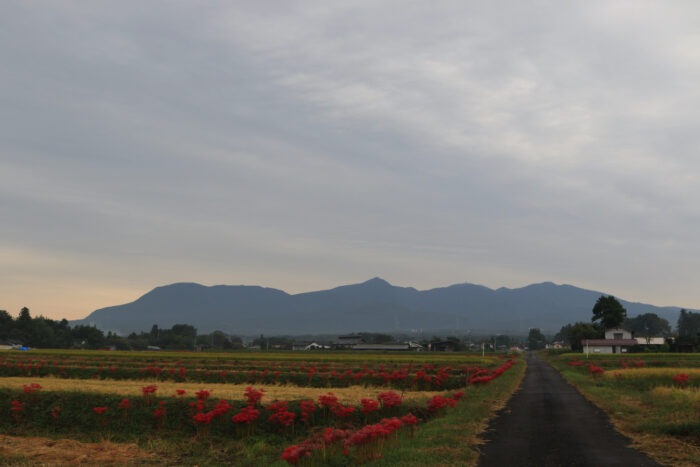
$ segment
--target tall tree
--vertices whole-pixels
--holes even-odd
[[[700,332],[700,313],[693,312],[682,309],[677,323],[677,329],[679,338],[684,339],[689,339],[693,340],[697,339]]]
[[[626,310],[614,296],[601,296],[597,301],[592,310],[593,313],[592,322],[598,322],[606,329],[619,327],[625,321],[626,315]]]
[[[529,330],[528,341],[528,348],[531,350],[536,350],[545,348],[546,342],[545,337],[542,333],[539,328],[532,328]]]

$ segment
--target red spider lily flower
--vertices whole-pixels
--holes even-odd
[[[26,402],[21,402],[14,400],[10,402],[12,406],[11,411],[16,414],[17,414],[21,413],[24,409],[25,404],[26,406]]]
[[[25,394],[30,394],[39,390],[43,387],[37,383],[31,383],[29,386],[25,385],[23,386],[23,390]]]
[[[345,407],[341,404],[337,404],[331,408],[332,413],[339,418],[344,418],[350,416],[355,410],[355,406],[349,406]]]
[[[682,373],[678,373],[680,374],[676,374],[673,378],[673,381],[679,384],[681,388],[683,388],[688,384],[689,380],[689,375]]]
[[[372,399],[364,399],[364,397],[361,401],[362,408],[361,410],[364,414],[368,414],[376,411],[379,410],[379,402]]]
[[[285,427],[293,424],[296,414],[285,410],[276,412],[269,417],[269,421],[273,422],[276,421],[281,425]]]
[[[301,404],[301,413],[300,420],[304,423],[308,421],[309,415],[314,413],[317,407],[314,402],[315,401],[309,400],[311,401],[301,401],[300,406]]]
[[[406,426],[413,426],[417,425],[418,421],[417,417],[416,417],[410,413],[400,418],[401,422]]]
[[[290,464],[295,465],[304,457],[311,457],[311,450],[303,446],[293,445],[286,448],[285,449],[281,457],[281,459],[286,461]]]
[[[94,407],[93,410],[96,413],[100,415],[104,414],[108,409],[108,407]]]
[[[50,412],[50,415],[55,419],[59,418],[58,417],[58,413],[60,413],[61,409],[59,406],[55,406]]]
[[[383,408],[390,408],[398,406],[402,404],[402,398],[396,393],[392,391],[388,391],[386,392],[377,394],[377,398],[381,404]]]
[[[239,424],[250,424],[258,419],[260,411],[251,406],[243,407],[240,412],[232,417],[232,422]]]
[[[121,409],[127,409],[131,407],[131,403],[130,403],[129,399],[125,398],[120,403],[118,407]]]
[[[319,403],[322,407],[327,408],[335,406],[338,402],[338,398],[331,392],[330,392],[326,395],[321,395],[319,398]]]
[[[449,398],[444,397],[440,395],[436,395],[428,401],[427,407],[430,412],[435,412],[447,406],[454,407],[457,401],[457,400]]]
[[[244,390],[244,395],[246,398],[249,405],[257,405],[263,397],[264,390],[257,390],[249,386]]]
[[[158,388],[157,385],[150,385],[141,388],[144,397],[146,397],[156,392]]]
[[[203,390],[201,390],[195,393],[196,397],[197,395],[198,400],[203,401],[207,400],[211,394],[211,391]]]
[[[186,391],[182,389],[176,389],[176,396],[184,396],[186,393]]]
[[[458,391],[452,394],[452,398],[458,401],[462,399],[467,397],[463,391]]]
[[[195,424],[205,424],[207,425],[211,423],[212,418],[213,418],[211,413],[200,413],[202,412],[195,414],[192,418],[192,419]]]
[[[161,402],[159,407],[155,410],[154,414],[154,418],[158,421],[160,421],[167,413],[167,409],[164,402]]]

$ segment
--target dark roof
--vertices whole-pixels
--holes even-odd
[[[581,341],[582,345],[597,346],[624,346],[637,345],[637,341],[634,339],[584,339]]]

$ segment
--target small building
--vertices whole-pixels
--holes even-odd
[[[584,353],[614,354],[617,353],[626,353],[630,347],[637,345],[637,341],[632,336],[631,332],[621,328],[613,328],[605,330],[605,339],[584,339],[581,341]]]
[[[665,338],[663,337],[651,337],[639,336],[635,336],[634,340],[636,340],[638,345],[661,345],[665,344]]]
[[[615,340],[626,339],[633,339],[631,332],[626,330],[622,328],[612,328],[610,329],[606,329],[605,334],[605,339]]]
[[[331,343],[331,347],[335,350],[345,350],[352,349],[355,345],[362,344],[366,344],[365,339],[358,335],[344,335],[339,337]]]
[[[453,341],[440,341],[432,342],[428,344],[428,351],[446,351],[453,352],[457,350],[457,343]]]
[[[331,349],[330,344],[321,343],[314,341],[299,341],[292,344],[292,350],[297,351],[320,350],[327,350]]]

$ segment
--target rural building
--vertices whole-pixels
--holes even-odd
[[[614,328],[605,330],[605,339],[584,339],[581,341],[584,353],[598,353],[605,354],[624,353],[628,351],[629,347],[637,345],[637,341],[632,338],[632,334],[627,330],[620,328]]]
[[[639,345],[662,345],[666,342],[664,337],[652,337],[638,336],[640,337],[635,336],[635,339]]]
[[[457,350],[457,343],[453,341],[435,341],[437,342],[432,342],[428,344],[428,351],[448,351],[452,352]]]
[[[357,344],[352,347],[352,350],[383,351],[419,351],[423,349],[422,345],[412,342],[406,342],[404,343],[398,343],[376,344]]]
[[[365,339],[358,335],[344,335],[339,337],[331,343],[331,347],[335,350],[346,350],[352,349],[354,345],[361,344],[366,344]]]
[[[304,342],[294,342],[292,345],[292,350],[298,351],[317,350],[325,350],[331,348],[330,344],[326,344],[313,341],[306,341]]]

